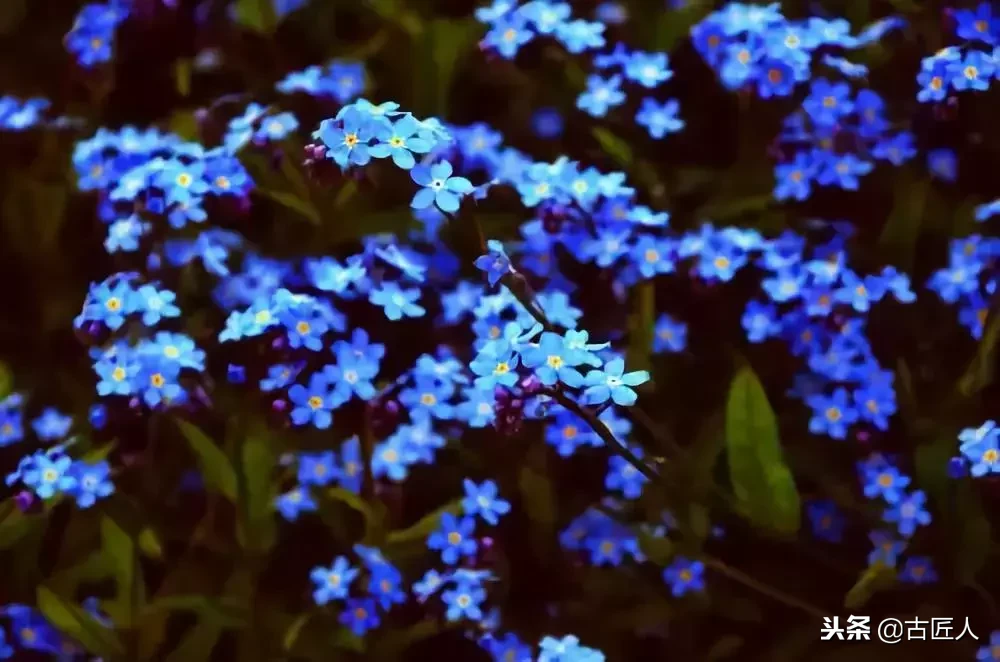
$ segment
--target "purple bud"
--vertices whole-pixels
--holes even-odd
[[[94,404],[89,411],[89,422],[93,428],[99,430],[104,428],[107,423],[107,408],[102,404]]]
[[[272,409],[274,412],[281,413],[285,412],[288,408],[288,402],[283,399],[277,399],[272,402]]]
[[[277,350],[282,350],[286,345],[286,338],[283,336],[278,336],[273,340],[271,345],[272,349]]]
[[[395,400],[390,399],[383,404],[382,408],[385,413],[389,415],[394,416],[398,415],[400,411],[400,404]]]
[[[16,494],[14,498],[17,508],[23,513],[28,513],[37,502],[35,495],[31,492],[27,490],[22,490]]]
[[[968,468],[963,458],[957,456],[950,459],[947,469],[947,473],[950,478],[955,479],[961,478],[967,475],[967,470]]]
[[[243,384],[246,380],[246,371],[245,367],[233,364],[227,366],[227,378],[230,384]]]

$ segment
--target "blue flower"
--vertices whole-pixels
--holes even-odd
[[[416,193],[411,202],[411,207],[415,209],[423,209],[435,204],[442,212],[453,213],[459,209],[461,197],[472,191],[473,187],[470,181],[463,177],[454,177],[452,165],[447,161],[442,161],[430,167],[422,165],[414,167],[411,171],[411,179],[423,188]]]
[[[594,117],[604,117],[610,108],[620,105],[625,101],[625,93],[620,89],[622,78],[618,75],[614,75],[609,78],[605,79],[598,75],[590,75],[587,80],[587,89],[578,98],[576,104],[578,109],[582,110]]]
[[[339,617],[339,621],[350,629],[355,636],[362,637],[367,632],[379,626],[380,620],[375,601],[369,598],[356,598],[347,600],[344,608]]]
[[[902,498],[892,507],[884,512],[883,519],[888,522],[897,523],[900,534],[905,537],[911,537],[918,526],[930,524],[931,514],[925,509],[926,495],[922,490],[916,490],[911,494]]]
[[[26,486],[31,487],[40,498],[45,499],[51,498],[58,492],[66,492],[76,487],[77,481],[69,471],[72,465],[72,460],[68,456],[62,455],[53,459],[42,453],[34,456],[23,474],[23,481]]]
[[[111,495],[114,490],[114,486],[110,479],[110,467],[107,461],[101,461],[93,464],[82,461],[75,461],[71,466],[68,473],[75,481],[75,486],[67,491],[70,495],[74,497],[78,506],[85,509],[94,505],[98,499],[102,499]]]
[[[684,121],[678,118],[679,108],[679,101],[672,99],[667,100],[661,103],[652,98],[644,98],[635,118],[637,124],[646,128],[650,136],[656,139],[662,139],[666,134],[680,131],[685,125]]]
[[[610,399],[620,406],[630,406],[635,403],[637,396],[632,387],[638,386],[648,381],[650,377],[648,371],[635,371],[624,374],[624,360],[619,358],[608,362],[602,370],[598,369],[590,371],[585,378],[586,389],[583,394],[587,404],[602,404]]]
[[[369,295],[369,301],[373,304],[382,307],[386,316],[389,320],[396,321],[401,319],[405,316],[410,317],[420,317],[427,313],[425,309],[415,303],[420,298],[420,291],[416,289],[401,289],[397,283],[388,280],[379,287],[373,289]]]
[[[350,585],[359,572],[357,568],[353,568],[345,557],[339,555],[329,568],[320,566],[313,568],[310,574],[310,578],[316,587],[313,593],[313,598],[316,604],[322,606],[333,600],[343,599],[347,597]]]
[[[480,270],[486,273],[489,285],[493,287],[508,273],[513,271],[510,260],[505,251],[501,242],[492,239],[487,242],[488,253],[481,256],[476,259],[474,265]]]
[[[831,397],[819,394],[808,397],[806,402],[813,410],[813,416],[809,423],[809,430],[814,434],[826,434],[835,439],[842,439],[846,438],[848,426],[858,420],[858,412],[849,402],[847,391],[842,388],[838,388]]]
[[[370,116],[352,106],[347,108],[339,120],[324,120],[315,135],[328,147],[327,155],[343,168],[353,165],[363,166],[369,162],[371,157],[368,144],[373,136],[373,124]]]
[[[475,554],[478,548],[476,540],[473,536],[475,528],[475,520],[471,517],[464,517],[459,519],[450,513],[443,513],[438,529],[429,536],[427,543],[429,549],[440,551],[443,562],[449,565],[456,565],[462,556],[471,556]]]
[[[315,512],[318,508],[317,504],[311,495],[306,491],[300,487],[296,487],[288,492],[283,494],[276,498],[275,503],[275,507],[284,518],[289,521],[295,521],[301,512]]]
[[[704,591],[704,564],[700,561],[693,561],[683,557],[678,557],[663,572],[664,581],[670,586],[672,595],[679,598],[690,591]]]
[[[445,591],[442,595],[442,600],[447,606],[446,619],[451,622],[466,618],[473,621],[478,621],[484,617],[479,605],[485,600],[486,594],[480,586],[472,586],[463,583],[458,585],[454,590]]]
[[[329,384],[322,374],[317,373],[311,376],[308,387],[301,384],[295,384],[289,390],[289,398],[294,406],[291,413],[291,420],[295,425],[300,426],[310,423],[321,430],[329,428],[333,420],[331,411],[334,407],[333,400]]]
[[[491,480],[484,481],[480,486],[469,479],[464,479],[463,484],[465,492],[465,497],[462,501],[462,508],[466,515],[474,516],[478,515],[482,517],[484,521],[491,525],[497,525],[499,516],[504,515],[510,511],[510,503],[498,497],[498,489],[496,483]]]
[[[414,167],[415,163],[413,153],[423,154],[429,152],[433,144],[419,133],[421,127],[411,115],[406,115],[391,125],[380,124],[375,131],[375,138],[380,142],[369,148],[369,153],[376,158],[382,158],[391,157],[393,161],[399,168],[408,170]]]
[[[544,386],[553,386],[560,381],[571,387],[577,388],[583,384],[584,378],[573,366],[579,364],[572,359],[578,358],[571,352],[567,351],[565,338],[553,332],[544,332],[541,337],[539,344],[526,347],[522,350],[521,355],[525,366],[534,369],[536,375]]]

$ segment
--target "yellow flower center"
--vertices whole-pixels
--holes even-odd
[[[645,260],[650,263],[654,263],[658,261],[660,257],[659,252],[654,249],[647,249],[644,254]]]
[[[547,357],[546,362],[548,366],[552,368],[557,370],[563,366],[564,362],[561,356],[555,355],[551,355]]]
[[[300,335],[304,335],[310,332],[311,327],[309,323],[305,321],[301,321],[296,324],[296,330]]]
[[[177,176],[175,181],[180,187],[186,188],[190,186],[193,181],[193,179],[190,174],[186,173],[182,173]]]
[[[161,388],[164,384],[165,380],[162,374],[158,373],[154,373],[150,378],[150,382],[153,387],[157,388]]]
[[[462,540],[461,534],[455,531],[453,531],[448,534],[447,539],[448,543],[454,546],[460,544]]]
[[[126,376],[126,372],[124,368],[119,366],[113,370],[111,374],[112,378],[116,381],[122,381]]]
[[[316,410],[320,409],[323,404],[323,399],[318,396],[313,396],[308,399],[308,404],[311,409]]]
[[[428,406],[434,406],[437,402],[436,396],[431,393],[425,393],[421,395],[420,400],[421,404]]]
[[[122,305],[121,300],[116,297],[110,297],[106,302],[105,306],[108,310],[112,312],[116,312],[120,310]]]
[[[227,189],[231,186],[230,181],[227,177],[220,175],[215,180],[215,185],[219,188],[223,189]]]
[[[972,80],[978,78],[978,68],[971,65],[967,66],[963,69],[963,74],[968,80]]]
[[[841,411],[836,407],[831,407],[826,410],[826,415],[827,419],[831,422],[836,422],[840,420],[842,416]]]
[[[511,370],[507,362],[499,362],[496,366],[494,370],[494,374],[498,375],[502,375],[506,374]]]
[[[359,140],[357,135],[353,133],[345,134],[343,141],[344,145],[350,148],[352,148],[358,144]]]
[[[397,136],[393,136],[389,142],[392,147],[398,148],[404,146],[405,143],[403,139]]]
[[[822,102],[823,106],[827,108],[832,108],[836,106],[836,98],[832,96],[825,96]]]

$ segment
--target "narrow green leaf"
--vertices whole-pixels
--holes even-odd
[[[469,19],[459,21],[444,19],[432,20],[424,34],[426,47],[430,54],[432,83],[429,87],[435,94],[434,105],[437,113],[441,114],[447,110],[449,93],[457,64],[464,61],[463,53],[465,53],[480,33],[480,28],[476,21]]]
[[[424,540],[437,528],[444,513],[451,513],[457,515],[461,510],[461,500],[455,500],[425,516],[408,528],[389,533],[386,540],[389,545],[397,545]]]
[[[631,168],[633,161],[633,154],[630,145],[623,139],[608,130],[601,127],[593,127],[592,134],[600,145],[603,151],[615,160],[618,165],[625,169]]]
[[[532,521],[542,525],[551,526],[556,520],[554,491],[551,482],[545,474],[529,466],[522,469],[519,479],[519,485],[527,514]]]
[[[17,506],[11,497],[0,504],[0,550],[7,549],[16,544],[30,530],[32,521],[37,517],[25,515]]]
[[[954,508],[958,519],[958,542],[955,559],[955,576],[960,582],[970,585],[975,583],[976,577],[986,564],[992,545],[992,528],[980,499],[967,483],[959,487]]]
[[[243,544],[250,550],[265,552],[275,544],[276,532],[273,505],[276,493],[272,475],[275,464],[275,456],[265,429],[257,428],[251,431],[242,445],[243,494],[241,499],[244,521],[240,529]]]
[[[967,397],[972,396],[993,382],[995,374],[994,368],[997,343],[1000,338],[1000,315],[995,311],[990,311],[986,320],[984,331],[975,356],[959,381],[958,387],[961,394]]]
[[[371,660],[398,660],[409,647],[418,642],[429,638],[439,633],[442,629],[441,623],[435,619],[426,619],[404,629],[392,631],[374,641],[371,653]]]
[[[656,322],[655,288],[651,281],[644,281],[634,287],[632,293],[632,312],[629,318],[629,336],[628,353],[626,359],[626,365],[630,366],[630,370],[650,370],[651,366],[650,358],[654,339],[654,329]]]
[[[235,502],[237,497],[237,480],[236,473],[229,459],[215,443],[196,426],[180,419],[176,419],[177,424],[185,437],[188,441],[199,462],[206,487],[215,491]]]
[[[299,213],[314,224],[319,225],[321,222],[321,217],[318,211],[312,203],[303,199],[294,193],[273,190],[261,188],[256,188],[255,192],[263,195],[288,208]]]
[[[269,33],[275,29],[278,21],[272,0],[237,0],[235,4],[235,19],[238,24],[255,31]]]
[[[162,545],[155,531],[151,528],[145,528],[139,535],[137,539],[138,546],[142,553],[151,558],[159,560],[163,558],[163,552]]]
[[[142,608],[145,601],[145,585],[141,577],[135,577],[138,566],[135,542],[111,517],[104,516],[101,521],[102,553],[108,568],[115,579],[117,587],[117,597],[108,607],[118,625],[125,628],[131,628],[136,614]]]
[[[926,178],[918,180],[907,170],[901,169],[897,177],[894,196],[894,206],[883,228],[879,243],[885,253],[892,258],[894,264],[902,268],[909,269],[912,265],[915,247],[924,214],[925,204],[930,188],[930,181]]]
[[[299,638],[300,634],[313,615],[309,613],[303,613],[295,619],[287,629],[283,638],[283,648],[285,652],[291,652]]]
[[[179,95],[183,97],[189,96],[191,91],[192,65],[192,60],[188,58],[181,58],[176,61],[174,68],[176,89]]]
[[[211,658],[212,652],[222,634],[222,628],[214,624],[200,622],[193,627],[184,637],[179,645],[166,657],[165,662],[206,662]]]
[[[705,657],[705,662],[713,662],[730,658],[743,647],[745,640],[740,635],[722,635],[712,646],[707,653]]]
[[[753,370],[745,364],[732,379],[727,402],[725,428],[730,478],[737,501],[745,516],[759,525],[784,533],[795,533],[800,525],[800,499],[791,473],[783,460],[776,419],[763,387]]]
[[[240,628],[246,626],[249,616],[245,606],[238,600],[225,598],[217,598],[201,595],[172,595],[159,598],[147,604],[144,610],[144,618],[158,611],[184,611],[196,614],[201,621],[210,623],[221,628]]]
[[[36,593],[37,607],[51,625],[84,647],[89,653],[110,659],[125,654],[125,649],[114,630],[105,627],[99,623],[85,610],[78,605],[65,599],[45,586],[38,586]]]
[[[894,583],[896,574],[894,569],[881,563],[876,563],[865,570],[861,575],[858,581],[848,592],[845,597],[844,604],[845,609],[858,609],[866,604],[875,593],[888,587]]]
[[[0,400],[4,399],[12,392],[13,386],[13,377],[9,369],[5,363],[0,362]]]
[[[671,540],[665,536],[653,536],[645,530],[639,528],[638,535],[638,539],[640,548],[648,560],[654,564],[660,566],[666,566],[673,556],[673,544]]]

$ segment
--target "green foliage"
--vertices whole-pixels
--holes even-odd
[[[737,371],[730,386],[726,409],[726,433],[729,474],[738,505],[745,516],[758,525],[782,533],[792,534],[798,530],[800,519],[800,500],[792,474],[783,461],[776,418],[763,387],[751,367],[745,365]]]

